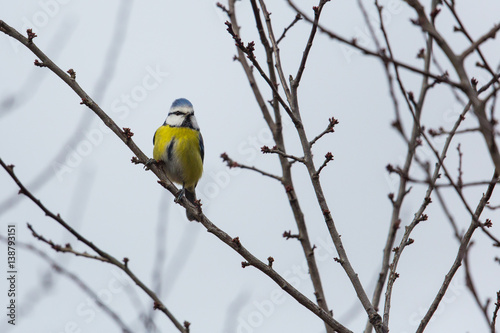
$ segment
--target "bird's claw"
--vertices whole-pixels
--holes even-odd
[[[185,189],[183,187],[179,192],[174,201],[175,203],[179,203],[182,198],[183,197],[185,193]]]
[[[144,165],[144,168],[146,171],[151,169],[149,168],[153,165],[158,163],[159,162],[154,159],[150,158]]]

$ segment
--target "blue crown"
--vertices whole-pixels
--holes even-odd
[[[184,98],[181,98],[177,99],[173,102],[171,107],[193,107],[193,106],[190,101]]]

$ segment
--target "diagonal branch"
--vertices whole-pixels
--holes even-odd
[[[283,178],[267,172],[257,168],[253,166],[248,166],[240,163],[233,160],[225,153],[224,153],[220,156],[225,163],[226,163],[229,168],[238,168],[250,170],[260,173],[261,175],[269,177],[273,179],[277,180],[282,183],[283,182]]]
[[[199,208],[194,205],[184,197],[178,202],[184,207],[210,232],[239,254],[246,260],[248,265],[254,266],[278,284],[283,290],[325,322],[329,326],[341,333],[352,332],[334,319],[330,313],[317,305],[295,288],[271,267],[254,256],[249,251],[243,247],[237,238],[232,238],[208,219]],[[99,116],[106,126],[114,132],[135,155],[135,160],[142,164],[149,160],[131,139],[132,133],[128,130],[121,130],[116,124],[90,97],[76,82],[49,59],[30,39],[25,37],[4,22],[0,20],[0,30],[19,41],[37,55],[43,64],[58,76],[82,98],[82,103],[86,105]],[[112,263],[127,273],[149,296],[155,300],[155,305],[171,319],[179,331],[188,333],[188,328],[180,324],[166,308],[156,295],[139,280],[125,265],[96,247],[95,245],[85,239],[64,222],[61,217],[51,213],[52,217],[80,240],[96,251],[99,255],[108,257]],[[161,166],[153,163],[149,169],[160,179],[159,183],[175,196],[179,190],[170,182]],[[2,165],[11,176],[12,170],[2,160]],[[33,199],[35,203],[40,206],[39,200]]]
[[[415,11],[418,16],[417,22],[423,30],[431,35],[444,53],[454,68],[461,82],[460,86],[462,91],[466,94],[470,101],[479,123],[480,130],[483,136],[489,151],[492,160],[497,172],[500,173],[500,152],[495,140],[495,134],[494,125],[488,120],[485,109],[485,101],[481,100],[475,87],[477,80],[473,79],[469,79],[464,66],[464,56],[456,55],[450,46],[437,30],[434,25],[430,22],[425,12],[424,8],[418,0],[405,0]],[[476,46],[469,51],[462,53],[462,55],[466,55],[472,53],[477,48],[478,42],[486,40],[491,37],[492,33],[498,30],[496,25],[490,32],[482,36],[474,43]]]
[[[496,34],[500,29],[500,24],[496,24],[486,33],[474,42],[466,49],[459,55],[459,59],[462,61],[469,55],[475,51],[477,50],[480,52],[478,48],[481,45],[489,39],[494,39],[496,35]]]
[[[35,197],[23,184],[18,178],[13,171],[14,167],[13,165],[6,165],[0,157],[0,164],[14,181],[20,189],[19,193],[25,195],[39,207],[45,214],[47,216],[54,220],[62,226],[72,234],[80,241],[88,246],[106,260],[98,259],[102,261],[106,261],[122,270],[144,291],[154,300],[154,307],[164,313],[172,322],[180,332],[189,333],[185,328],[172,314],[161,301],[155,293],[151,290],[129,269],[127,264],[128,259],[122,263],[112,256],[108,254],[74,230],[59,214],[55,214],[43,205],[40,200]]]
[[[28,223],[27,228],[32,232],[32,236],[44,243],[48,244],[51,248],[57,252],[68,253],[74,254],[76,256],[84,257],[90,259],[92,259],[108,263],[111,263],[110,260],[104,257],[90,254],[86,252],[80,252],[73,249],[69,243],[63,246],[55,243],[51,240],[47,240],[46,238],[35,231],[32,225]]]
[[[296,126],[298,121],[296,117],[280,95],[276,85],[265,72],[257,60],[254,53],[254,42],[251,42],[245,47],[239,36],[235,27],[232,23],[226,21],[227,30],[234,40],[238,50],[247,55],[247,57],[251,62],[253,66],[257,69],[262,78],[267,82],[269,86],[273,91],[273,93],[276,98],[290,117]],[[251,81],[251,85],[254,84],[255,81]],[[247,70],[251,71],[250,66]]]
[[[286,27],[285,27],[283,32],[279,39],[278,37],[277,43],[279,44],[281,40],[282,40],[285,38],[286,34],[288,31],[290,29],[299,21],[302,19],[301,15],[297,13],[293,21]]]
[[[496,322],[497,316],[500,309],[500,292],[499,290],[496,294],[497,298],[496,299],[495,307],[493,311],[492,320],[491,324],[493,333],[495,332]]]
[[[459,31],[463,33],[468,40],[473,43],[473,40],[471,36],[468,32],[458,14],[455,9],[455,4],[449,4],[451,3],[447,0],[442,1],[444,2],[454,17],[457,22],[459,26],[454,28],[455,31]],[[477,48],[477,52],[483,63],[481,67],[485,68],[490,74],[495,75],[495,74],[491,67],[488,63],[482,52],[479,48],[479,45]]]
[[[270,18],[270,14],[267,10],[264,0],[259,0],[260,5],[265,19],[269,37],[271,42],[272,47],[275,60],[275,66],[278,73],[283,90],[288,101],[291,105],[291,95],[289,87],[284,75],[282,64],[281,65],[280,51],[274,35],[273,29]]]
[[[324,6],[329,0],[320,0],[318,6],[313,7],[314,13],[314,19],[308,41],[304,50],[303,54],[295,79],[291,79],[292,90],[297,90],[305,68],[309,53],[312,47],[313,43],[317,30],[320,16],[322,10]],[[299,15],[301,14],[296,14]]]
[[[404,68],[415,73],[423,75],[423,76],[432,78],[440,82],[445,82],[453,86],[462,89],[461,83],[459,83],[452,81],[448,78],[443,77],[443,76],[424,71],[418,68],[389,57],[382,53],[375,51],[373,51],[357,43],[356,39],[349,40],[326,28],[322,25],[318,23],[318,29],[325,34],[331,38],[345,44],[349,45],[354,48],[359,50],[364,54],[375,57],[380,58],[384,61],[390,62],[399,67]],[[313,23],[314,21],[296,6],[291,0],[287,0],[290,6],[298,13],[308,22]]]
[[[61,266],[55,261],[51,258],[45,253],[30,244],[28,244],[21,242],[16,242],[16,244],[23,248],[25,248],[39,256],[49,263],[56,272],[67,277],[77,285],[83,291],[90,296],[97,305],[99,307],[120,327],[123,333],[131,333],[133,332],[115,312],[104,303],[102,302],[100,297],[83,281],[75,274],[67,270]],[[0,235],[0,240],[5,242],[6,240],[5,236]]]
[[[476,209],[470,225],[468,229],[462,238],[458,252],[454,262],[446,275],[442,285],[435,298],[424,317],[421,321],[415,333],[420,333],[424,332],[425,328],[431,319],[434,313],[437,309],[447,290],[456,272],[461,265],[474,231],[480,226],[479,219],[480,216],[492,194],[496,184],[497,174],[495,173],[489,186],[486,192],[482,197]]]
[[[282,99],[277,90],[275,89],[278,85],[276,73],[276,68],[274,65],[273,50],[265,34],[256,0],[251,0],[252,8],[256,24],[260,37],[262,45],[266,52],[266,59],[268,67],[270,86],[273,92],[273,100],[271,104],[274,110],[275,118],[275,125],[265,119],[273,135],[277,150],[283,153],[278,155],[282,170],[282,183],[288,199],[299,233],[298,237],[307,263],[312,284],[314,288],[314,293],[318,306],[325,311],[330,312],[324,293],[320,275],[315,256],[314,246],[311,246],[308,230],[303,212],[295,190],[291,170],[291,166],[296,160],[289,161],[286,155],[286,151],[282,128],[280,105],[284,107],[286,111],[297,126],[300,126],[300,122],[296,120],[294,115],[289,112],[287,105],[283,106]],[[244,69],[256,98],[258,101],[261,93],[257,85],[252,85],[252,81],[254,80],[252,72],[245,69],[248,67],[245,57],[241,56],[242,51],[237,42],[238,53],[240,54],[240,61]],[[235,0],[229,0],[229,18],[235,30],[236,34],[239,34],[239,27],[237,21],[235,9]],[[332,329],[329,325],[325,323],[327,333],[333,333]],[[260,107],[267,107],[266,105],[262,106],[259,102]]]
[[[430,178],[429,185],[426,191],[424,199],[413,220],[406,228],[399,246],[396,249],[392,263],[390,266],[389,275],[385,297],[384,314],[384,322],[387,326],[389,322],[389,313],[391,305],[391,299],[393,286],[397,275],[396,271],[400,258],[405,247],[412,243],[409,242],[409,237],[414,228],[423,220],[427,219],[426,215],[423,213],[431,201],[430,197],[435,187],[437,179],[440,177],[440,171],[444,167],[443,162],[452,140],[456,131],[465,118],[465,114],[469,111],[470,105],[467,105],[464,109],[461,115],[459,116],[446,140],[440,155],[436,156],[438,161],[436,164],[432,177]],[[415,119],[415,124],[420,128],[418,119]],[[434,149],[432,150],[436,153]]]

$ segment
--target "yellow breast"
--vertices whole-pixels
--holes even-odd
[[[165,162],[168,178],[177,183],[182,184],[187,188],[194,188],[201,177],[203,170],[203,163],[200,148],[200,132],[186,127],[172,127],[166,125],[159,127],[155,134],[154,141],[153,157],[156,160]]]

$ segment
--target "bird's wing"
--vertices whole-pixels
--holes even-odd
[[[204,157],[204,145],[203,138],[200,132],[199,135],[199,147],[202,161],[203,163]]]

